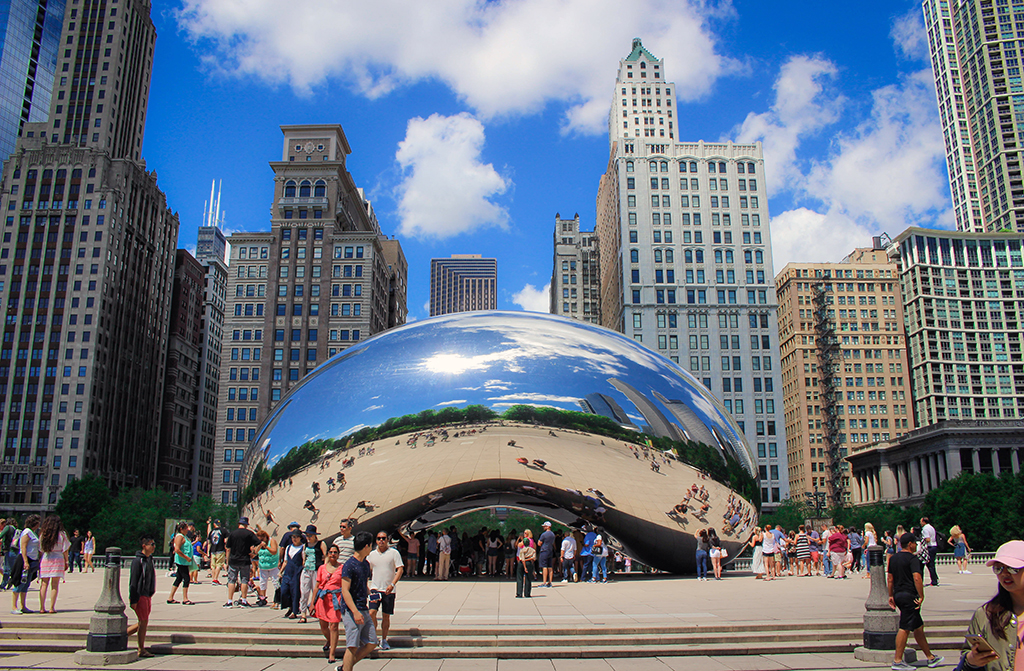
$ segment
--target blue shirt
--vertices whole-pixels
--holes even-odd
[[[580,556],[592,556],[592,545],[594,540],[597,536],[596,532],[591,531],[586,534],[584,538],[583,546],[580,553]]]
[[[855,531],[851,531],[848,535],[848,539],[850,542],[850,549],[860,549],[863,544],[863,540],[861,536]]]
[[[350,592],[354,604],[359,611],[367,611],[368,582],[371,575],[371,568],[369,562],[364,559],[361,561],[353,556],[346,561],[342,569],[342,579],[350,579]]]

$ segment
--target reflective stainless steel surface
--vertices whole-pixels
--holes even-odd
[[[659,568],[679,572],[692,570],[695,531],[713,525],[734,557],[757,513],[731,486],[756,497],[755,461],[737,426],[713,396],[695,379],[673,363],[621,335],[596,326],[536,313],[491,311],[455,314],[416,322],[355,345],[314,370],[285,397],[261,429],[248,454],[246,484],[255,480],[262,495],[247,508],[257,519],[268,508],[280,519],[309,519],[301,505],[312,496],[311,482],[320,482],[322,492],[313,500],[323,531],[335,532],[338,518],[351,514],[371,529],[430,526],[453,515],[482,507],[509,506],[533,510],[563,521],[600,523],[634,557]],[[346,489],[327,493],[325,481],[339,470],[346,474]],[[694,485],[707,491],[707,502],[683,503],[684,493]],[[267,489],[264,467],[293,483]],[[674,447],[712,477],[665,452]],[[734,527],[723,520],[735,510],[740,521]]]

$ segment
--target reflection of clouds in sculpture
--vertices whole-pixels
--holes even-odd
[[[564,403],[574,407],[580,398],[574,397],[550,395],[538,393],[518,393],[501,396],[488,398],[489,401],[499,401],[503,402],[512,401],[519,401],[523,403],[547,402],[556,403]],[[509,403],[502,403],[502,405],[512,405]],[[569,409],[576,409],[572,407]],[[498,405],[497,403],[492,405]]]
[[[342,438],[363,427],[377,426],[389,419],[418,414],[425,409],[482,405],[499,412],[518,404],[578,411],[587,395],[603,394],[616,401],[637,425],[649,424],[609,379],[624,380],[664,413],[665,409],[653,393],[684,403],[702,423],[750,453],[732,419],[694,377],[668,360],[621,335],[599,327],[539,313],[475,312],[432,318],[374,336],[331,358],[299,382],[280,403],[264,426],[256,443],[271,439],[271,460],[310,438]]]

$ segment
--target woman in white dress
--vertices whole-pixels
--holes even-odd
[[[759,527],[755,527],[748,541],[748,545],[753,548],[753,552],[751,566],[751,570],[755,575],[755,579],[763,579],[765,572],[765,567],[763,557],[762,541],[763,541],[762,533]]]

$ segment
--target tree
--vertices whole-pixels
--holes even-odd
[[[1024,499],[1024,474],[1004,473],[998,478],[990,474],[964,474],[945,482],[927,494],[921,507],[919,516],[929,517],[932,524],[941,534],[948,535],[950,527],[957,524],[961,527],[973,549],[993,551],[1001,544],[1009,540],[1020,538],[1021,525],[1024,521],[1022,506]],[[940,551],[949,549],[940,545]]]
[[[761,524],[781,525],[784,530],[796,530],[807,519],[812,516],[812,511],[804,502],[794,498],[788,498],[781,502],[773,512],[762,515],[760,519]]]
[[[173,504],[169,493],[161,489],[145,490],[138,488],[124,490],[103,509],[93,520],[92,530],[97,540],[97,554],[105,547],[120,547],[123,555],[132,556],[137,549],[140,536],[148,535],[157,540],[159,549],[163,547],[164,528],[165,518],[174,517],[171,513]]]
[[[64,527],[70,532],[78,528],[84,537],[86,530],[90,529],[94,518],[107,507],[111,499],[111,494],[105,482],[95,474],[87,474],[80,478],[70,483],[63,489],[55,509],[56,514],[60,516]]]

